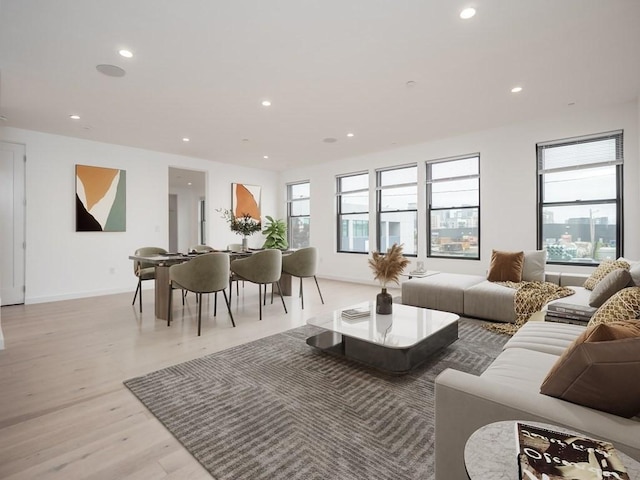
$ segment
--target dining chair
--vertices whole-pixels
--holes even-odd
[[[318,255],[316,247],[306,247],[298,250],[282,257],[282,272],[291,276],[300,278],[299,295],[301,301],[302,309],[304,309],[303,278],[308,278],[313,277],[315,281],[320,297],[322,304],[324,303],[321,291],[316,276]]]
[[[236,259],[231,261],[230,270],[242,280],[249,281],[258,285],[259,295],[259,319],[262,320],[262,311],[263,301],[262,297],[263,285],[276,283],[279,289],[280,295],[285,312],[288,313],[280,287],[280,278],[282,270],[282,254],[280,250],[272,249],[267,249],[255,253],[245,258]]]
[[[230,287],[230,291],[229,295],[231,298],[232,292],[232,288],[233,282],[236,282],[236,294],[239,295],[239,280],[237,276],[232,272],[230,272],[229,283]],[[242,244],[229,244],[226,249],[232,252],[242,252],[243,248]],[[243,289],[244,287],[244,281],[243,283]]]
[[[230,308],[230,304],[225,290],[228,285],[228,278],[230,267],[229,255],[222,252],[214,252],[201,255],[187,262],[171,266],[169,270],[170,289],[178,288],[196,293],[198,305],[198,336],[201,335],[202,293],[215,293],[214,317],[217,313],[217,292],[222,291],[233,327],[235,327],[235,322]],[[169,296],[168,318],[167,325],[170,326],[172,314],[172,291]]]
[[[139,308],[141,314],[142,312],[142,291],[141,287],[142,281],[151,280],[155,280],[155,266],[152,264],[137,260],[133,262],[134,275],[139,279],[132,303],[133,306],[139,293]],[[158,247],[141,247],[134,252],[135,256],[153,256],[168,253],[165,249]]]

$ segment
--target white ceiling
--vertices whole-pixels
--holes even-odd
[[[120,0],[0,0],[0,114],[8,118],[4,125],[238,164],[278,170],[344,158],[563,112],[625,102],[637,98],[640,90],[640,0]],[[108,77],[96,71],[97,64],[114,64],[127,70],[123,78]],[[472,3],[479,13],[471,20],[460,20],[458,11]],[[127,60],[116,53],[125,47],[135,55]],[[525,87],[518,95],[509,92],[516,84]],[[265,97],[274,103],[268,109],[260,105]],[[69,120],[70,113],[82,116],[80,121]],[[329,136],[338,140],[331,144],[321,141]]]

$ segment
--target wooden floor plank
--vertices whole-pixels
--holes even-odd
[[[281,303],[267,301],[262,321],[258,320],[258,302],[257,287],[248,285],[232,298],[232,309],[237,327],[232,327],[222,301],[217,317],[213,317],[213,297],[203,300],[202,337],[197,336],[195,297],[190,296],[184,308],[177,296],[171,328],[153,315],[153,291],[145,291],[142,315],[131,303],[132,293],[22,306],[3,307],[0,311],[5,347],[0,353],[0,478],[13,480],[42,479],[205,479],[210,477],[200,464],[192,457],[123,385],[123,380],[303,325],[312,316],[375,298],[379,287],[319,279],[326,305],[321,303],[316,291],[308,289],[303,310],[297,297],[286,297],[289,313],[285,314]]]

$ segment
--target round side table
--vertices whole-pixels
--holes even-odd
[[[483,426],[477,430],[470,436],[465,445],[464,454],[465,467],[470,480],[518,480],[517,450],[515,432],[515,421],[502,421]],[[640,463],[617,449],[619,455],[631,479],[640,479]],[[551,425],[523,420],[519,423],[525,423],[565,433],[579,434],[568,429]]]

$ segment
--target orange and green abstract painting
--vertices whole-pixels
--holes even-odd
[[[80,165],[76,165],[76,231],[101,231],[122,232],[126,231],[126,170]]]
[[[261,211],[260,210],[260,198],[261,188],[260,186],[248,185],[237,183],[232,183],[232,210],[235,217],[238,218],[247,215],[260,222]]]

